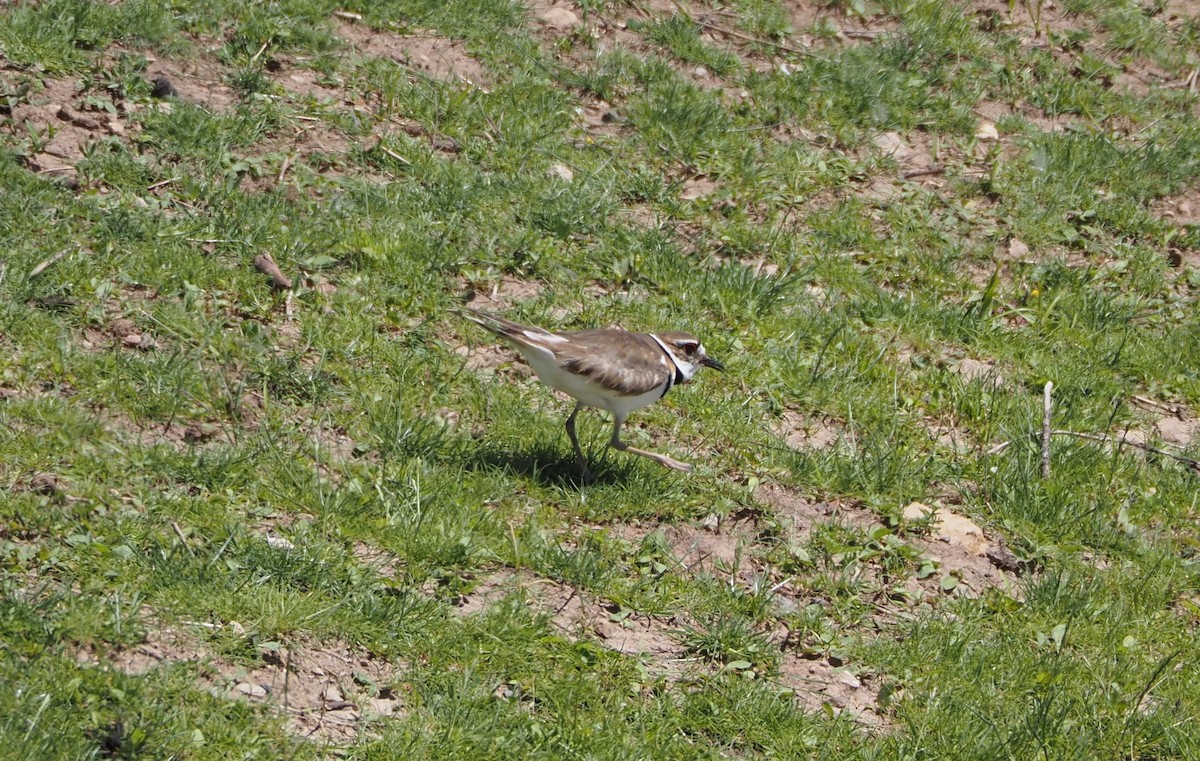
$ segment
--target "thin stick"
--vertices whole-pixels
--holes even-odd
[[[180,177],[174,177],[172,178],[166,179],[159,181],[147,186],[146,190],[149,191],[171,184],[181,179]]]
[[[394,151],[384,146],[380,145],[379,148],[382,152],[405,165],[411,166],[411,162],[401,155]]]
[[[1013,443],[1011,440],[1007,440],[996,445],[988,449],[985,454],[989,456],[998,455],[1002,453]]]
[[[770,593],[774,594],[779,590],[790,583],[795,580],[794,576],[785,579],[772,586],[770,589]]]
[[[934,167],[906,172],[901,175],[903,179],[911,179],[920,177],[945,174],[946,168],[943,166],[934,166]]]
[[[1131,397],[1134,402],[1144,406],[1159,410],[1174,416],[1179,415],[1179,408],[1175,405],[1160,402],[1155,400],[1140,396],[1135,395]]]
[[[276,185],[283,185],[285,175],[291,165],[291,154],[285,156],[277,176]]]
[[[358,22],[362,21],[363,17],[361,14],[353,12],[341,10],[336,10],[331,13],[335,17],[347,21]]]
[[[1053,381],[1047,381],[1044,388],[1041,455],[1041,474],[1043,479],[1049,479],[1051,472],[1051,431],[1052,399]]]
[[[256,269],[270,278],[272,287],[277,290],[290,290],[293,284],[291,279],[285,276],[269,254],[259,254],[254,258],[253,262]]]
[[[1050,430],[1051,436],[1065,436],[1104,443],[1115,443],[1119,446],[1126,445],[1148,452],[1168,457],[1184,464],[1199,472],[1200,472],[1200,461],[1176,453],[1123,437],[1116,437],[1106,434],[1097,434],[1064,430]],[[1012,439],[998,443],[984,453],[990,456],[1000,454],[1007,450],[1014,442]]]
[[[51,266],[62,259],[66,255],[66,250],[57,253],[35,266],[28,276],[31,279],[39,275]]]
[[[1119,445],[1126,445],[1152,453],[1168,457],[1185,464],[1200,472],[1200,460],[1198,460],[1122,437],[1116,437],[1105,434],[1095,434],[1062,430],[1052,430],[1051,434],[1071,437],[1106,443],[1115,443]]]
[[[1194,69],[1187,77],[1180,81],[1168,83],[1164,86],[1168,89],[1186,89],[1194,91],[1196,87],[1197,82],[1200,77],[1200,69]]]
[[[185,549],[191,555],[195,555],[184,533],[179,525],[176,521],[171,521],[171,527]]]
[[[804,56],[809,56],[814,55],[812,51],[799,48],[790,45],[760,38],[705,21],[697,22],[704,28],[741,40],[774,47],[780,50],[793,53]]]

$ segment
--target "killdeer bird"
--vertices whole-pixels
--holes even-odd
[[[669,468],[690,473],[692,466],[667,456],[635,448],[620,440],[620,431],[629,414],[662,398],[676,385],[689,382],[702,366],[724,371],[723,364],[708,356],[700,341],[691,334],[681,332],[635,333],[617,329],[600,329],[558,333],[519,324],[485,312],[465,307],[464,316],[514,345],[533,369],[542,383],[563,391],[578,401],[565,423],[583,477],[590,480],[592,476],[576,435],[575,420],[582,407],[593,407],[611,412],[614,425],[609,445],[616,449],[649,458]]]

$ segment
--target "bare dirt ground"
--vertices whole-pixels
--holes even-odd
[[[344,41],[355,54],[389,59],[408,67],[415,73],[446,81],[455,81],[470,85],[483,85],[487,82],[484,69],[478,61],[465,52],[462,41],[430,33],[404,35],[395,33],[375,30],[360,24],[342,23],[335,31],[336,36]]]
[[[160,667],[190,662],[200,671],[202,683],[217,697],[265,704],[285,719],[285,729],[298,736],[333,743],[349,742],[370,731],[370,721],[394,715],[403,710],[403,700],[397,688],[405,667],[387,662],[339,643],[294,643],[289,646],[275,644],[262,648],[257,663],[235,663],[215,655],[202,639],[205,631],[229,628],[236,634],[241,627],[236,623],[184,622],[174,627],[154,623],[154,615],[146,615],[150,622],[144,642],[132,648],[99,652],[89,646],[80,646],[75,657],[82,664],[139,675]]]

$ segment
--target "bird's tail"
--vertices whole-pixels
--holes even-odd
[[[490,331],[499,336],[506,337],[523,334],[527,326],[517,324],[511,320],[503,318],[489,312],[478,310],[468,306],[462,306],[458,312],[481,328]]]

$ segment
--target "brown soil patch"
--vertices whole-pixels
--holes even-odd
[[[416,72],[441,81],[465,83],[469,85],[481,85],[485,80],[485,73],[481,63],[464,52],[463,41],[450,39],[433,34],[420,34],[404,35],[373,30],[361,24],[341,24],[334,33],[359,55],[390,59]]]
[[[679,13],[686,13],[703,27],[698,39],[708,46],[742,54],[743,58],[758,59],[760,68],[769,69],[762,56],[746,49],[747,41],[741,35],[729,35],[721,28],[730,24],[725,14],[696,3],[655,0],[615,6],[614,10],[590,8],[585,11],[580,3],[557,0],[532,0],[527,4],[531,28],[566,66],[579,70],[590,69],[599,57],[616,49],[623,49],[641,58],[662,57],[684,78],[703,89],[718,91],[733,102],[747,98],[749,93],[730,86],[703,66],[674,59],[668,51],[650,43],[641,35],[629,29],[629,21],[650,22],[667,18]],[[562,44],[568,38],[573,38],[570,43]]]
[[[1196,189],[1191,189],[1186,192],[1174,196],[1161,198],[1151,204],[1151,211],[1159,217],[1179,226],[1200,226],[1200,203]]]
[[[607,52],[618,45],[632,50],[640,47],[642,38],[626,28],[629,19],[648,20],[666,17],[678,12],[680,5],[669,0],[646,0],[635,3],[622,4],[615,14],[604,15],[604,8],[590,7],[585,11],[581,3],[568,0],[528,0],[526,4],[530,24],[538,35],[544,38],[555,39],[575,34],[592,38],[599,53]]]
[[[684,523],[684,525],[666,526],[662,532],[679,564],[686,571],[706,571],[713,574],[737,574],[738,569],[746,560],[749,545],[754,541],[748,534],[736,531],[726,532],[694,526]]]
[[[806,658],[793,650],[785,650],[779,674],[774,680],[782,686],[792,690],[798,703],[809,711],[823,711],[828,704],[837,716],[845,712],[857,723],[868,728],[882,728],[888,726],[889,721],[883,709],[878,705],[879,689],[869,677],[856,675],[848,668],[834,666],[824,660]]]
[[[811,533],[811,529],[818,523],[828,523],[841,524],[861,529],[876,526],[880,521],[878,515],[870,511],[836,502],[817,501],[809,500],[793,490],[777,484],[768,483],[761,486],[755,493],[756,500],[768,507],[776,515],[790,522],[788,529],[788,540],[794,544],[799,544]]]
[[[459,279],[461,288],[467,292],[467,299],[472,307],[489,311],[500,312],[519,302],[534,298],[541,292],[542,284],[537,281],[523,280],[505,274],[497,281],[489,283],[473,283],[463,278]]]
[[[161,666],[177,663],[200,663],[203,682],[219,697],[265,703],[287,716],[285,728],[295,735],[337,743],[357,740],[368,722],[397,714],[404,709],[402,701],[395,688],[405,665],[393,664],[335,642],[319,645],[310,643],[263,648],[260,662],[247,666],[234,664],[212,655],[193,634],[181,627],[152,625],[141,645],[104,652],[92,645],[81,646],[75,654],[78,661],[135,675],[144,674]],[[211,630],[223,626],[193,621],[187,625]],[[228,625],[236,631],[242,628],[234,624]]]
[[[27,103],[20,103],[12,107],[11,118],[8,122],[10,135],[16,140],[27,140],[30,131],[49,139],[43,144],[33,146],[37,148],[26,160],[31,169],[40,173],[73,178],[75,165],[82,159],[87,145],[112,133],[108,125],[112,123],[123,124],[120,119],[109,114],[82,111],[81,92],[77,91],[75,79],[46,79],[34,84]]]
[[[568,2],[556,2],[552,0],[532,0],[526,4],[530,19],[541,32],[553,35],[560,35],[569,34],[582,24],[582,11],[577,4]]]
[[[692,660],[684,657],[681,647],[669,633],[678,627],[654,617],[622,610],[619,606],[597,600],[586,594],[579,594],[565,587],[559,587],[543,601],[547,612],[553,611],[552,623],[572,640],[594,638],[607,648],[626,655],[642,659],[656,674],[674,678],[681,677]]]
[[[929,433],[931,439],[940,446],[956,454],[963,454],[971,450],[976,445],[969,435],[956,426],[952,425],[945,425],[926,421],[922,423],[922,427]]]
[[[917,536],[907,532],[902,537],[903,542],[920,550],[922,554],[938,564],[938,572],[923,580],[911,577],[906,586],[919,596],[939,593],[941,579],[952,575],[959,582],[952,592],[959,595],[976,596],[989,588],[998,588],[1016,597],[1015,574],[1001,570],[998,565],[1015,564],[1002,541],[989,539],[983,530],[963,516],[938,505],[932,508],[914,502],[905,512],[915,521],[919,508],[936,515],[929,536]],[[775,514],[790,521],[785,533],[790,544],[799,545],[808,539],[817,524],[839,524],[866,532],[882,525],[881,516],[867,510],[832,502],[815,502],[777,484],[765,484],[755,493],[756,499],[771,508]]]
[[[226,82],[227,72],[220,63],[206,56],[200,56],[188,61],[164,60],[156,59],[153,55],[142,53],[149,63],[145,76],[152,81],[164,77],[170,82],[178,99],[214,112],[221,112],[236,104],[238,100],[237,94]]]
[[[701,573],[734,579],[746,579],[753,575],[755,565],[751,552],[756,540],[756,527],[753,520],[740,517],[711,515],[702,525],[690,524],[663,524],[655,525],[615,524],[605,527],[609,535],[617,537],[638,547],[656,531],[662,534],[662,542],[670,552],[678,570],[685,573]]]
[[[591,629],[606,647],[626,655],[653,659],[661,664],[664,672],[681,673],[684,665],[679,644],[667,633],[671,630],[661,620],[635,613],[621,618],[605,609],[592,611]]]
[[[672,677],[681,675],[688,660],[683,658],[680,645],[668,634],[677,627],[657,618],[622,610],[617,606],[578,592],[569,586],[522,571],[505,569],[480,579],[474,589],[462,598],[457,610],[460,615],[477,615],[511,594],[521,594],[530,608],[548,615],[552,624],[573,641],[593,638],[605,647],[626,655],[642,658],[659,673]]]
[[[102,422],[117,440],[143,447],[165,445],[180,450],[197,448],[223,441],[227,442],[236,441],[239,428],[253,427],[252,421],[246,426],[229,422],[215,423],[182,419],[169,423],[157,421],[137,422],[119,413],[104,412],[99,415]]]
[[[617,606],[559,589],[553,599],[554,623],[573,639],[594,636],[606,647],[641,659],[653,673],[674,680],[699,672],[713,673],[719,666],[687,655],[677,639],[683,622],[647,616],[622,610]],[[768,679],[793,692],[799,705],[810,710],[821,710],[827,702],[837,711],[850,711],[855,721],[866,726],[882,726],[888,722],[876,703],[878,692],[865,678],[860,679],[844,668],[837,668],[825,660],[811,658],[796,650],[788,648],[784,637],[779,674]],[[681,560],[690,553],[698,563],[724,560],[731,562],[736,558],[736,550],[728,543],[713,543],[717,535],[697,527],[668,527],[666,531]]]
[[[619,134],[623,127],[623,120],[619,113],[608,102],[585,95],[582,102],[576,111],[576,125],[579,130],[592,136],[611,136]]]
[[[837,445],[841,438],[840,430],[832,421],[811,419],[796,410],[785,410],[779,421],[773,427],[773,432],[785,441],[788,446],[794,449],[826,450]]]
[[[299,155],[306,157],[319,152],[332,156],[345,154],[350,147],[349,141],[344,134],[325,124],[310,121],[293,126],[292,133],[281,136],[282,142]]]
[[[1188,447],[1200,440],[1200,421],[1195,418],[1164,417],[1156,421],[1154,425],[1155,432],[1163,441],[1181,447]]]
[[[1135,397],[1132,403],[1144,413],[1140,416],[1144,425],[1166,444],[1185,449],[1195,444],[1200,444],[1200,420],[1184,405],[1163,402],[1143,397]],[[1147,443],[1148,436],[1144,431],[1135,429],[1124,432],[1121,438],[1139,443]]]
[[[885,208],[890,204],[901,201],[912,193],[911,187],[901,180],[886,176],[879,176],[869,179],[856,194],[860,197],[871,202],[878,208]]]
[[[685,180],[682,185],[680,195],[680,200],[691,201],[698,200],[718,193],[721,189],[721,185],[717,182],[707,177],[697,176]]]
[[[523,594],[529,606],[548,615],[552,624],[572,640],[591,639],[616,652],[641,659],[653,674],[675,680],[698,671],[711,672],[713,666],[687,656],[677,639],[681,622],[632,612],[563,585],[522,571],[504,570],[482,579],[472,592],[464,597],[458,611],[464,615],[475,615],[514,593]],[[887,722],[876,704],[878,691],[865,677],[861,678],[822,659],[811,659],[784,643],[780,673],[771,680],[793,691],[800,706],[819,711],[826,702],[836,710],[852,712],[856,721],[867,726],[881,726]],[[728,543],[712,542],[717,535],[703,528],[687,526],[663,528],[682,558],[691,553],[696,563],[734,561],[738,551]],[[658,528],[613,525],[610,532],[636,543]]]
[[[689,572],[704,572],[722,576],[739,576],[752,565],[750,550],[754,542],[753,526],[749,521],[735,521],[727,523],[712,522],[704,527],[688,524],[671,525],[663,528],[664,535],[678,563]]]
[[[314,121],[293,121],[284,130],[257,144],[252,150],[252,155],[270,158],[272,166],[264,166],[261,171],[247,171],[241,175],[239,189],[244,192],[271,192],[282,186],[288,186],[300,165],[306,165],[316,174],[327,177],[337,177],[347,174],[345,158],[352,145],[345,135],[324,122]],[[303,190],[311,195],[319,195],[322,191],[321,185],[302,183]],[[367,173],[354,172],[360,176],[366,176],[386,184],[387,179]],[[299,191],[288,189],[292,194]]]
[[[907,521],[929,521],[931,533],[927,536],[906,535],[905,542],[921,550],[924,556],[937,563],[939,572],[925,580],[925,587],[940,586],[948,576],[959,580],[952,592],[974,598],[990,588],[998,588],[1012,596],[1019,597],[1020,593],[1015,583],[1015,574],[1001,570],[996,564],[1006,562],[1003,558],[1010,557],[1003,543],[988,538],[983,529],[965,516],[939,505],[930,506],[920,503],[912,503],[902,512]]]
[[[75,652],[76,662],[114,669],[130,675],[142,675],[163,664],[182,663],[198,663],[207,660],[209,656],[203,645],[192,635],[176,627],[150,623],[142,643],[130,648],[119,648],[105,651],[91,644],[82,645]],[[154,615],[148,614],[152,620]]]
[[[934,165],[930,141],[925,135],[915,132],[903,137],[898,132],[885,132],[877,135],[872,139],[872,144],[880,155],[894,159],[900,166],[903,171],[925,171]]]
[[[464,365],[468,370],[477,371],[494,371],[504,368],[509,370],[518,377],[525,378],[532,377],[533,372],[523,360],[517,351],[502,344],[498,343],[493,345],[475,346],[458,346],[453,350],[455,354],[465,359]]]
[[[964,382],[969,383],[978,381],[990,386],[996,387],[1004,385],[1004,379],[999,373],[994,363],[987,361],[965,357],[955,361],[949,360],[950,367]]]
[[[363,542],[355,542],[352,549],[354,555],[359,562],[371,569],[380,576],[386,579],[398,579],[404,562],[397,554],[373,546]]]
[[[539,580],[530,573],[505,569],[481,578],[470,592],[459,599],[456,611],[461,616],[475,615],[484,612],[494,604],[516,592],[528,592],[539,584],[554,584],[547,580]]]
[[[342,427],[324,422],[318,422],[303,426],[305,438],[315,445],[316,453],[323,462],[345,462],[355,458],[357,442]]]
[[[1069,115],[1048,116],[1040,110],[1021,102],[1015,106],[997,101],[983,100],[978,103],[974,109],[975,113],[983,119],[990,122],[995,123],[1006,117],[1013,116],[1019,116],[1041,130],[1047,132],[1062,132],[1068,130],[1074,125],[1076,117]]]
[[[331,86],[323,82],[321,73],[311,69],[296,67],[285,61],[280,60],[279,64],[280,68],[274,77],[277,83],[294,96],[301,98],[312,98],[320,102],[333,101],[342,101],[345,95],[344,89],[339,86]]]
[[[216,694],[234,699],[266,703],[288,715],[285,727],[291,734],[336,743],[349,742],[358,738],[368,722],[394,715],[403,710],[403,703],[395,688],[404,667],[355,651],[341,642],[322,645],[301,645],[263,650],[261,664],[249,668],[214,662],[215,672],[206,678]]]
[[[575,594],[568,597],[556,610],[551,622],[571,640],[594,639],[608,649],[639,659],[651,674],[677,681],[700,666],[695,658],[688,657],[670,633],[678,628],[675,624],[653,617],[621,610],[618,606]]]
[[[846,12],[848,4],[837,3],[826,0],[782,0],[781,4],[791,17],[793,31],[801,43],[810,46],[818,44],[823,40],[831,38],[842,45],[869,43],[898,28],[898,23],[889,16],[878,14],[863,18]]]
[[[1020,36],[1022,45],[1041,48],[1049,53],[1062,65],[1080,76],[1096,77],[1107,86],[1125,88],[1137,96],[1145,95],[1151,88],[1171,82],[1174,78],[1172,73],[1154,62],[1113,44],[1112,34],[1099,19],[1103,14],[1076,14],[1064,3],[1010,3],[1005,0],[976,0],[972,3],[980,28],[987,30],[1005,29]],[[1162,24],[1161,28],[1168,37],[1178,39],[1188,18],[1195,18],[1197,13],[1193,0],[1183,0],[1163,5],[1154,11],[1146,9],[1147,16]],[[1090,66],[1082,67],[1080,63],[1084,54],[1102,62],[1112,70],[1096,75]],[[1064,43],[1071,36],[1081,36],[1081,42]],[[1041,7],[1040,19],[1031,14],[1034,7]],[[1160,50],[1157,55],[1165,57],[1169,50]]]

